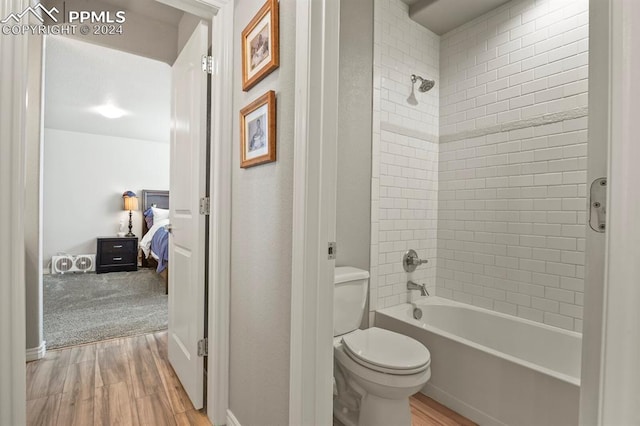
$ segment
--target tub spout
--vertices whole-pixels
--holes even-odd
[[[408,281],[407,282],[407,289],[410,290],[420,290],[422,296],[429,296],[429,294],[426,288],[426,284],[419,284],[410,280]]]

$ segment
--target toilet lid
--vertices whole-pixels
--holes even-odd
[[[365,330],[358,330],[343,336],[343,344],[351,355],[369,364],[391,370],[415,370],[430,364],[430,354],[427,348],[419,342],[410,337],[383,329],[373,327]]]

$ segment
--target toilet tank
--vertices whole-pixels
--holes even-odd
[[[338,336],[352,331],[358,329],[361,323],[364,312],[368,286],[369,272],[353,267],[347,266],[335,267],[334,280],[334,336]]]

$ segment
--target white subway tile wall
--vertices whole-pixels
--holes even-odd
[[[588,0],[525,0],[510,2],[442,36],[440,46],[440,135],[447,135],[494,125],[587,106],[588,46]]]
[[[440,144],[439,185],[437,295],[567,329],[581,331],[586,210],[587,116],[578,119]]]
[[[408,6],[400,0],[375,0],[374,45],[373,141],[372,194],[372,231],[370,297],[370,310],[391,306],[406,302],[410,294],[405,288],[408,277],[430,286],[430,291],[435,291],[437,204],[439,105],[439,37],[410,19],[408,15]],[[425,78],[436,79],[436,87],[427,93],[414,92],[419,104],[413,107],[406,102],[411,90],[410,74],[417,74]],[[422,256],[431,262],[409,275],[402,268],[402,254],[410,248],[414,248]]]
[[[437,295],[571,330],[581,331],[584,278],[584,254],[586,219],[587,116],[533,127],[527,127],[444,143],[439,146],[439,184]],[[440,135],[444,136],[553,113],[560,113],[587,106],[588,48],[588,0],[583,0],[513,1],[442,36],[441,41]]]

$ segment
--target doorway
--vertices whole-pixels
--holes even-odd
[[[30,164],[39,157],[41,119],[39,102],[32,102],[41,91],[41,69],[37,64],[42,59],[41,37],[31,34],[2,38],[3,74],[2,92],[12,95],[4,98],[8,107],[2,111],[3,147],[7,179],[1,182],[2,192],[11,202],[2,210],[10,220],[5,223],[7,238],[3,249],[12,247],[3,259],[3,276],[12,284],[5,287],[6,296],[1,299],[8,326],[1,334],[8,344],[4,346],[2,372],[10,372],[3,386],[8,390],[0,400],[2,419],[11,424],[25,424],[24,382],[25,372],[24,340],[29,335],[38,340],[40,322],[41,288],[37,280],[30,284],[26,277],[39,269],[27,259],[40,251],[37,233],[26,231],[38,228],[37,198],[39,181],[38,167],[23,167],[27,158]],[[162,0],[166,3],[197,15],[211,23],[212,54],[218,66],[211,86],[213,111],[210,117],[213,123],[212,142],[212,169],[216,171],[212,181],[214,215],[210,216],[213,231],[210,237],[212,251],[208,263],[214,266],[211,281],[213,289],[210,295],[210,338],[217,351],[209,356],[210,370],[206,380],[210,385],[208,416],[215,423],[225,423],[228,392],[228,321],[229,277],[228,259],[230,211],[228,202],[230,194],[230,148],[223,144],[231,135],[231,111],[222,107],[229,104],[231,97],[231,68],[233,2],[220,0],[197,1],[187,0]],[[7,15],[25,5],[18,1],[10,1],[1,8]],[[33,228],[24,226],[32,221],[37,225]],[[27,321],[25,321],[25,297],[27,302]],[[25,246],[26,252],[15,248]],[[35,237],[35,247],[31,245]]]
[[[117,224],[89,238],[89,243],[55,255],[57,262],[68,253],[74,261],[86,253],[92,265],[87,272],[51,275],[47,278],[81,281],[75,283],[85,294],[84,319],[75,322],[103,326],[116,334],[104,335],[91,329],[92,334],[81,343],[155,331],[135,324],[139,317],[150,319],[151,327],[159,329],[168,327],[166,351],[171,365],[196,409],[206,406],[206,384],[210,381],[205,369],[208,354],[199,352],[201,342],[206,340],[206,315],[205,268],[211,262],[206,258],[205,244],[211,241],[204,229],[212,217],[198,208],[201,197],[208,197],[210,140],[217,141],[222,131],[209,132],[207,115],[213,115],[207,101],[217,102],[224,89],[211,98],[206,93],[211,89],[210,76],[201,67],[201,56],[224,47],[221,27],[212,31],[213,5],[188,8],[189,2],[177,6],[186,7],[198,16],[149,0],[146,5],[177,12],[174,43],[168,43],[174,54],[149,49],[149,40],[137,40],[134,33],[126,48],[115,42],[88,44],[70,37],[60,39],[67,44],[60,49],[70,57],[59,61],[66,65],[82,60],[73,56],[69,44],[91,50],[98,63],[85,69],[86,81],[77,82],[73,89],[78,92],[78,86],[94,88],[94,107],[77,108],[75,119],[83,137],[60,137],[48,128],[48,116],[44,117],[44,144],[53,136],[76,143],[71,152],[83,151],[88,155],[62,167],[70,176],[69,181],[93,181],[77,193],[94,196],[98,186],[110,188],[109,194],[102,194],[99,201],[85,199],[82,206],[71,210],[110,203],[105,210],[117,218]],[[100,131],[82,126],[91,124],[90,115],[82,116],[81,112],[102,113],[107,122],[129,117],[147,119],[143,124],[120,120],[119,125],[107,124]],[[166,230],[169,243],[160,251],[154,249],[150,234]],[[97,136],[113,143],[100,151],[87,147]],[[63,261],[54,266],[53,257],[45,255],[43,261],[56,273],[68,266]],[[47,164],[60,165],[49,159],[45,148],[44,190],[50,189]],[[137,283],[154,298],[134,301],[143,297],[131,290]],[[112,93],[95,95],[95,88],[101,85],[109,86]],[[185,243],[185,229],[197,237],[191,246]],[[154,18],[172,20],[167,14],[146,10]],[[103,222],[94,218],[82,220],[76,215],[74,224]],[[116,250],[134,251],[134,261],[130,260]],[[117,306],[115,313],[109,312],[104,296]],[[77,291],[62,293],[62,306]],[[73,77],[83,70],[69,71],[68,81],[73,87]],[[78,176],[78,172],[88,170],[94,179]],[[108,181],[114,176],[125,179],[128,183]],[[221,46],[211,46],[214,32]],[[91,292],[87,283],[91,278],[97,282]],[[141,11],[138,7],[133,13],[139,24]],[[156,46],[164,47],[167,31]],[[144,100],[145,90],[155,96]],[[194,160],[190,165],[180,161],[185,158]],[[154,223],[147,222],[149,213],[153,214]],[[166,113],[153,116],[159,107]],[[125,56],[135,64],[119,61]],[[146,50],[147,54],[135,56],[128,52],[139,53]],[[172,220],[164,224],[163,214]],[[166,22],[162,22],[160,30],[166,30]],[[45,200],[45,220],[49,203]],[[68,101],[75,91],[69,90]],[[48,312],[45,299],[45,321]],[[101,318],[98,311],[107,311]],[[76,139],[86,142],[82,147]],[[117,206],[113,209],[114,193]]]
[[[43,152],[43,307],[44,339],[49,350],[63,347],[164,330],[168,323],[167,294],[168,235],[164,226],[169,223],[171,67],[163,62],[62,36],[48,36],[45,43],[45,84]]]
[[[605,253],[604,240],[609,241],[607,251],[617,246],[611,242],[620,236],[611,233],[607,222],[607,233],[586,244],[595,248],[603,262],[591,274],[587,273],[585,311],[585,338],[589,340],[583,351],[590,359],[583,358],[583,365],[588,364],[583,377],[581,423],[600,424],[603,418],[616,418],[618,423],[631,420],[634,406],[630,398],[619,398],[620,394],[637,395],[633,385],[621,386],[620,376],[627,375],[629,370],[613,365],[612,358],[624,365],[630,364],[638,347],[637,343],[629,337],[631,330],[623,325],[621,317],[631,315],[633,308],[621,309],[636,300],[637,292],[629,288],[632,276],[637,277],[637,268],[633,271],[634,261],[621,262],[616,265],[627,273],[626,280],[615,282],[602,278],[605,263],[611,265]],[[589,104],[589,156],[592,156],[592,143],[601,146],[594,151],[602,154],[597,165],[589,164],[589,175],[598,178],[610,173],[617,174],[619,179],[615,191],[619,194],[629,194],[626,183],[632,174],[631,169],[619,168],[617,172],[612,171],[611,164],[621,165],[620,158],[610,160],[607,168],[607,152],[625,152],[628,161],[634,152],[624,135],[616,134],[617,130],[625,128],[621,126],[614,132],[610,126],[619,119],[623,122],[628,118],[632,103],[623,104],[621,100],[629,101],[625,96],[633,97],[632,92],[618,89],[632,85],[634,80],[621,78],[631,75],[634,63],[633,55],[628,55],[636,41],[631,35],[632,22],[638,15],[638,9],[629,4],[618,4],[612,7],[611,2],[590,2],[599,13],[591,13],[590,25],[597,27],[595,32],[591,26],[589,44],[590,52],[596,52],[591,62],[597,65],[589,70],[590,92],[598,93]],[[297,306],[305,306],[297,311],[304,324],[309,324],[306,333],[299,332],[303,326],[292,328],[292,346],[299,350],[293,352],[294,361],[298,361],[306,350],[321,338],[323,342],[309,351],[329,358],[328,341],[325,331],[316,324],[329,322],[331,308],[326,300],[330,298],[329,279],[323,280],[311,278],[304,282],[311,287],[315,300],[307,305],[302,304],[307,300],[302,292],[293,293],[292,308],[294,313]],[[293,382],[301,376],[301,365],[291,363],[292,389],[300,389],[299,393],[291,392],[291,417],[296,419],[311,418],[326,422],[326,414],[331,403],[331,391],[324,379],[328,374],[328,361],[323,357],[321,362],[316,362],[316,370],[322,370],[307,380],[315,386],[295,387],[301,382]],[[637,207],[631,196],[627,195],[628,203],[617,204],[619,232],[625,229],[629,235],[635,235],[637,227],[624,228],[623,224],[629,225],[628,213]],[[309,251],[307,256],[300,255],[299,263],[322,264],[326,254],[321,249],[318,253]],[[613,374],[606,378],[611,380],[609,394],[604,396],[601,370],[606,364]],[[317,221],[312,219],[308,229],[316,229],[327,220],[332,220],[330,212],[323,211]],[[336,123],[328,120],[321,128],[330,135]],[[338,20],[329,10],[323,16],[329,24]],[[323,105],[325,98],[318,96],[308,109]],[[331,182],[333,173],[321,174],[320,182]],[[320,49],[311,55],[321,63],[320,57],[324,52]],[[598,122],[597,138],[592,137],[593,122]],[[322,320],[318,320],[317,307],[324,307]],[[315,34],[313,24],[301,29]],[[607,323],[609,317],[607,335],[603,335],[603,322]],[[606,417],[601,414],[606,407],[608,398],[609,413]],[[330,63],[335,53],[321,59]],[[321,157],[313,165],[319,167],[324,164]],[[607,342],[606,337],[617,342],[619,347]],[[408,88],[405,96],[397,99],[403,103],[409,93]],[[611,294],[617,297],[617,307],[612,302]],[[313,81],[327,82],[321,75]],[[611,110],[621,114],[612,119]],[[629,37],[622,40],[621,34],[628,32]],[[608,207],[612,213],[614,209],[611,203]],[[314,28],[320,34],[320,25]],[[309,180],[300,179],[309,186]],[[324,248],[324,238],[319,246]],[[618,260],[625,258],[618,253]],[[301,190],[304,194],[304,185],[300,185]],[[594,86],[599,86],[599,90],[593,90]],[[627,320],[626,324],[637,324]],[[307,17],[313,13],[306,11]],[[615,196],[608,201],[616,201]],[[302,47],[299,52],[306,53]],[[594,260],[587,256],[588,262]],[[300,242],[306,241],[300,236]],[[300,143],[305,143],[301,136]],[[301,156],[300,163],[305,163]],[[619,28],[614,32],[611,28]]]

